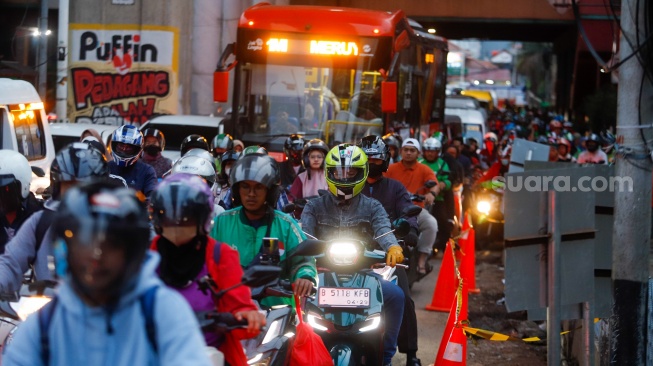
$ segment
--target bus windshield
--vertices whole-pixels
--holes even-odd
[[[380,99],[381,74],[377,71],[357,69],[296,66],[251,63],[242,67],[242,90],[246,93],[241,100],[245,103],[240,107],[244,117],[248,119],[248,130],[243,131],[246,139],[250,140],[257,135],[261,137],[271,137],[301,132],[308,137],[317,137],[325,139],[327,143],[354,142],[364,136],[370,134],[382,134],[383,126]]]

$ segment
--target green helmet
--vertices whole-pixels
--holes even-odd
[[[256,145],[246,147],[241,154],[241,158],[248,154],[257,153],[268,155],[268,154],[267,150],[263,147]]]
[[[358,146],[347,144],[341,144],[331,149],[327,155],[325,161],[326,168],[325,173],[328,187],[330,192],[337,197],[341,199],[348,200],[359,194],[362,190],[365,184],[368,174],[368,161],[367,156],[363,150]]]

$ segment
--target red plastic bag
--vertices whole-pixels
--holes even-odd
[[[333,366],[334,364],[330,354],[326,348],[322,340],[319,335],[315,334],[312,328],[309,324],[304,323],[300,306],[299,297],[295,295],[296,310],[299,318],[299,323],[296,329],[296,334],[295,339],[290,356],[289,366],[304,366],[308,365],[317,366]]]

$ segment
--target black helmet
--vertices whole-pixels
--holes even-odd
[[[302,163],[302,153],[305,143],[305,141],[301,135],[296,134],[292,134],[285,140],[284,145],[284,152],[288,159],[292,161],[293,164],[297,165]]]
[[[210,148],[212,153],[216,158],[223,153],[218,153],[214,150],[221,149],[225,151],[232,150],[234,147],[233,139],[231,135],[227,134],[217,134],[212,140]]]
[[[143,131],[144,140],[144,142],[147,137],[154,137],[158,140],[160,147],[162,151],[165,149],[165,139],[164,135],[160,130],[153,128],[148,128]]]
[[[224,153],[220,158],[220,172],[218,175],[218,180],[221,185],[227,184],[229,181],[229,177],[226,171],[226,166],[225,168],[226,163],[232,161],[234,162],[240,158],[241,154],[242,153],[231,150]]]
[[[593,153],[593,152],[597,151],[601,143],[601,139],[598,134],[592,133],[587,139],[585,143],[587,150]]]
[[[305,168],[310,179],[310,162],[309,155],[311,151],[316,150],[322,151],[325,157],[329,150],[328,146],[325,142],[321,140],[316,138],[317,139],[312,139],[305,144],[303,148],[302,157],[302,162],[304,167]],[[324,169],[325,164],[323,159],[320,169]]]
[[[232,191],[232,195],[234,200],[234,207],[241,205],[241,199],[239,189],[239,183],[247,180],[257,182],[267,187],[267,194],[266,203],[274,209],[280,193],[279,188],[281,178],[280,169],[276,161],[271,157],[267,155],[259,153],[252,153],[243,156],[232,166],[229,179]]]
[[[401,149],[402,142],[400,137],[396,134],[391,133],[384,135],[383,138],[382,138],[384,142],[388,147],[392,146],[396,147],[398,151]]]
[[[364,152],[368,156],[368,162],[370,158],[379,159],[383,160],[384,162],[381,167],[382,172],[386,172],[389,166],[390,156],[389,149],[381,137],[373,135],[368,136],[364,136],[360,143],[359,146]],[[370,168],[372,165],[370,163]]]
[[[213,194],[203,179],[196,175],[184,173],[174,173],[163,180],[152,194],[150,201],[152,223],[157,234],[164,234],[162,226],[195,226],[199,235],[205,235],[210,232],[213,208]]]
[[[53,222],[53,232],[56,238],[55,243],[65,242],[67,251],[66,257],[71,274],[73,283],[82,291],[88,294],[99,291],[113,296],[117,295],[136,278],[150,244],[149,238],[150,234],[148,213],[142,195],[131,189],[116,186],[108,182],[93,182],[73,187],[67,191],[62,199]],[[101,258],[107,247],[124,250],[124,263],[119,276],[99,289],[87,285],[84,280],[85,274],[77,273],[80,256],[75,252],[84,251],[95,260],[102,263]],[[55,250],[55,256],[62,251]]]
[[[107,178],[109,175],[109,167],[105,156],[98,150],[91,145],[86,143],[76,142],[68,145],[61,149],[56,155],[51,165],[50,176],[50,182],[53,199],[59,199],[61,188],[61,182],[85,182],[97,179]]]
[[[209,145],[207,141],[203,136],[196,134],[192,134],[183,139],[180,148],[180,152],[181,156],[184,156],[188,150],[195,148],[199,148],[204,150],[209,151]]]

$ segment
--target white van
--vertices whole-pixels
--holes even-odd
[[[450,138],[461,136],[466,144],[468,138],[473,138],[477,141],[479,148],[483,147],[484,136],[486,132],[485,119],[482,113],[475,109],[449,108],[445,108],[445,129],[448,133]]]
[[[55,150],[44,110],[44,106],[34,86],[26,81],[0,78],[0,121],[2,125],[0,132],[0,148],[14,150],[24,155],[32,166],[43,169],[45,176],[40,178],[33,174],[31,190],[36,193],[49,186],[49,169],[55,155]]]
[[[50,123],[50,130],[51,132],[55,150],[57,152],[65,146],[71,143],[80,141],[81,134],[88,129],[94,129],[99,133],[102,139],[101,143],[106,144],[108,137],[120,126],[110,125],[106,125],[86,123]]]

